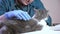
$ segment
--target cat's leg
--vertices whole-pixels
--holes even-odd
[[[6,26],[2,26],[0,29],[0,34],[7,34],[7,33],[6,30],[7,32],[7,27]]]

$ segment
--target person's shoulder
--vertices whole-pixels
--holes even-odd
[[[41,9],[45,9],[45,8],[41,0],[34,0],[31,4],[31,6],[35,7],[33,8]]]
[[[34,0],[31,4],[31,5],[35,5],[34,6],[39,4],[41,1],[39,0]]]
[[[34,0],[34,2],[38,2],[42,0]]]
[[[39,3],[42,1],[40,0],[35,0],[30,4],[34,4]]]

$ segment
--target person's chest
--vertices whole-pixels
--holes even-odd
[[[7,13],[9,11],[18,10],[22,10],[28,12],[31,17],[34,15],[34,9],[35,7],[36,9],[35,4],[34,2],[28,5],[23,7],[24,6],[20,6],[16,5],[17,4],[13,1],[15,0],[6,0],[6,6],[5,4]]]

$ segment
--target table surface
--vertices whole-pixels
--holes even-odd
[[[34,31],[34,32],[22,33],[25,34],[60,34],[60,31]]]

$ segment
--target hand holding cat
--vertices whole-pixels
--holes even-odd
[[[7,12],[3,15],[8,19],[9,19],[13,17],[15,17],[21,20],[30,20],[31,18],[29,14],[28,13],[21,10],[15,10],[13,11]]]

